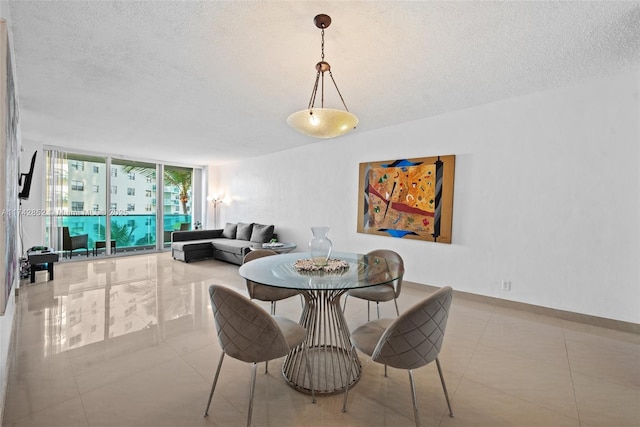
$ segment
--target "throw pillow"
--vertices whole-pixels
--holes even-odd
[[[265,225],[254,223],[250,241],[258,243],[265,243],[270,241],[273,237],[274,225]]]
[[[224,228],[223,233],[222,231],[222,236],[229,239],[235,239],[236,237],[237,224],[229,223],[227,223]]]
[[[253,226],[253,223],[248,224],[246,223],[238,223],[237,226],[236,239],[249,241],[251,239],[251,235]]]

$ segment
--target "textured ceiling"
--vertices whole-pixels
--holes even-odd
[[[400,2],[396,1],[346,2],[294,1],[290,2],[50,1],[8,1],[14,44],[22,140],[132,157],[195,164],[214,164],[322,142],[296,133],[285,124],[288,114],[306,107],[315,76],[315,64],[320,58],[320,32],[312,22],[317,13],[328,13],[334,21],[326,31],[325,55],[349,109],[359,117],[358,133],[567,84],[639,68],[640,60],[640,2]],[[337,96],[329,89],[325,106],[337,106]]]

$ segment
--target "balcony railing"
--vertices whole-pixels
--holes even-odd
[[[155,248],[158,237],[156,233],[156,214],[130,214],[129,215],[111,216],[111,239],[116,241],[116,250],[132,250],[150,248]],[[72,235],[83,234],[88,234],[89,248],[94,248],[97,241],[105,241],[106,223],[106,215],[73,215],[63,216],[54,216],[55,227],[68,226]],[[171,232],[186,228],[191,230],[192,215],[176,214],[165,214],[163,218],[163,236],[165,247],[170,241]],[[52,225],[47,223],[47,233],[49,245],[62,250],[62,242],[57,242],[58,237],[52,235]]]

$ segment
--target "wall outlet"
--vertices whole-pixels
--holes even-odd
[[[502,280],[501,285],[501,289],[504,291],[510,291],[511,289],[511,283],[510,281]]]

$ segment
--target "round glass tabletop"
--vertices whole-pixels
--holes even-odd
[[[392,282],[402,275],[399,263],[378,256],[341,252],[333,252],[329,258],[345,261],[348,267],[334,272],[316,271],[302,271],[296,268],[296,261],[310,259],[310,254],[306,251],[265,257],[253,260],[241,266],[238,272],[242,277],[253,282],[276,287],[303,290],[330,290],[349,289],[372,286]]]

